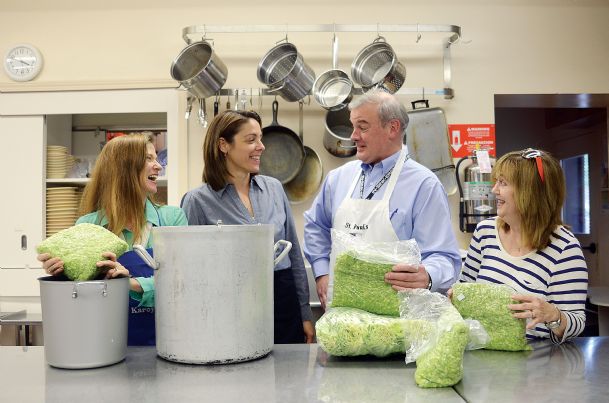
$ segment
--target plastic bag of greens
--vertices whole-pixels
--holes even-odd
[[[409,342],[406,334],[412,335],[430,331],[427,321],[407,320],[396,317],[390,317],[374,314],[354,308],[342,307],[330,308],[316,323],[316,332],[317,342],[323,350],[332,355],[339,356],[346,356],[373,355],[381,357],[396,353],[404,353]]]
[[[418,386],[426,388],[451,386],[459,382],[463,375],[463,356],[469,337],[469,328],[459,313],[445,296],[422,289],[399,292],[400,304],[400,314],[403,319],[427,321],[429,325],[429,332],[414,335],[410,335],[410,346],[406,352],[406,363],[416,361],[415,381]]]
[[[526,320],[513,318],[511,311],[506,305],[518,302],[512,300],[511,295],[515,293],[513,289],[505,285],[481,283],[457,283],[453,285],[452,303],[464,318],[478,320],[490,336],[490,340],[484,348],[495,350],[515,351],[530,350],[526,338]]]
[[[332,230],[332,245],[330,277],[328,289],[328,305],[334,307],[351,307],[382,315],[399,316],[399,302],[397,298],[397,292],[384,280],[384,276],[396,263],[420,264],[421,260],[419,247],[414,239],[402,241],[388,242],[369,242],[343,231]]]
[[[101,253],[109,251],[114,253],[118,259],[128,248],[128,244],[123,240],[102,226],[86,223],[82,223],[58,232],[46,239],[37,246],[37,253],[48,253],[53,257],[58,257],[64,262],[64,273],[70,280],[79,281],[86,281],[94,279],[104,272],[105,268],[96,266],[97,261],[104,260]]]

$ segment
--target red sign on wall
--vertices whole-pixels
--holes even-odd
[[[495,133],[495,124],[449,124],[448,127],[451,144],[453,158],[459,158],[474,154],[474,150],[488,150],[490,156],[494,158],[496,154]]]

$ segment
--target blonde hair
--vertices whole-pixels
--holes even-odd
[[[143,187],[143,171],[145,167],[147,155],[147,144],[152,144],[150,136],[143,134],[132,134],[114,138],[105,145],[99,155],[90,181],[85,188],[81,208],[81,214],[87,214],[92,212],[99,211],[100,217],[105,216],[108,222],[108,230],[119,236],[128,225],[133,233],[133,239],[134,243],[141,241],[142,231],[146,224],[145,206],[144,202],[147,198],[156,205],[154,199],[146,193]]]
[[[506,181],[514,187],[514,198],[516,207],[521,219],[522,239],[524,243],[537,250],[543,249],[549,245],[551,234],[558,225],[563,225],[561,214],[566,192],[565,178],[561,167],[558,161],[548,153],[540,150],[543,169],[543,182],[537,167],[535,158],[523,158],[521,150],[505,154],[497,161],[492,172],[492,177],[495,181],[500,177],[504,177]],[[500,228],[509,230],[509,225],[499,218],[498,223]]]

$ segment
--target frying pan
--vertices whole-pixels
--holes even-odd
[[[265,151],[262,155],[260,165],[260,174],[271,176],[279,180],[282,184],[286,184],[297,176],[303,164],[305,157],[305,152],[301,138],[289,128],[279,125],[277,120],[278,110],[278,102],[275,100],[272,105],[273,119],[270,126],[263,128],[263,134],[262,141],[265,147]]]
[[[317,153],[308,146],[304,146],[305,154],[304,162],[297,176],[288,183],[284,185],[284,190],[289,200],[292,204],[297,204],[302,202],[315,195],[318,190],[323,178],[323,168],[322,163]],[[302,101],[299,101],[299,133],[301,140],[303,137],[303,106]]]

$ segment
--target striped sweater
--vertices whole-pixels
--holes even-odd
[[[539,324],[533,329],[527,331],[527,338],[551,338],[552,342],[558,343],[580,334],[585,328],[585,306],[588,282],[588,273],[586,263],[579,243],[575,236],[562,226],[558,226],[552,234],[550,244],[542,250],[533,251],[526,255],[517,257],[509,255],[503,248],[497,231],[496,218],[485,220],[479,223],[473,235],[462,270],[460,278],[460,282],[479,282],[505,284],[515,289],[517,293],[534,295],[555,305],[563,312],[567,320],[566,330],[561,340],[543,324]]]

